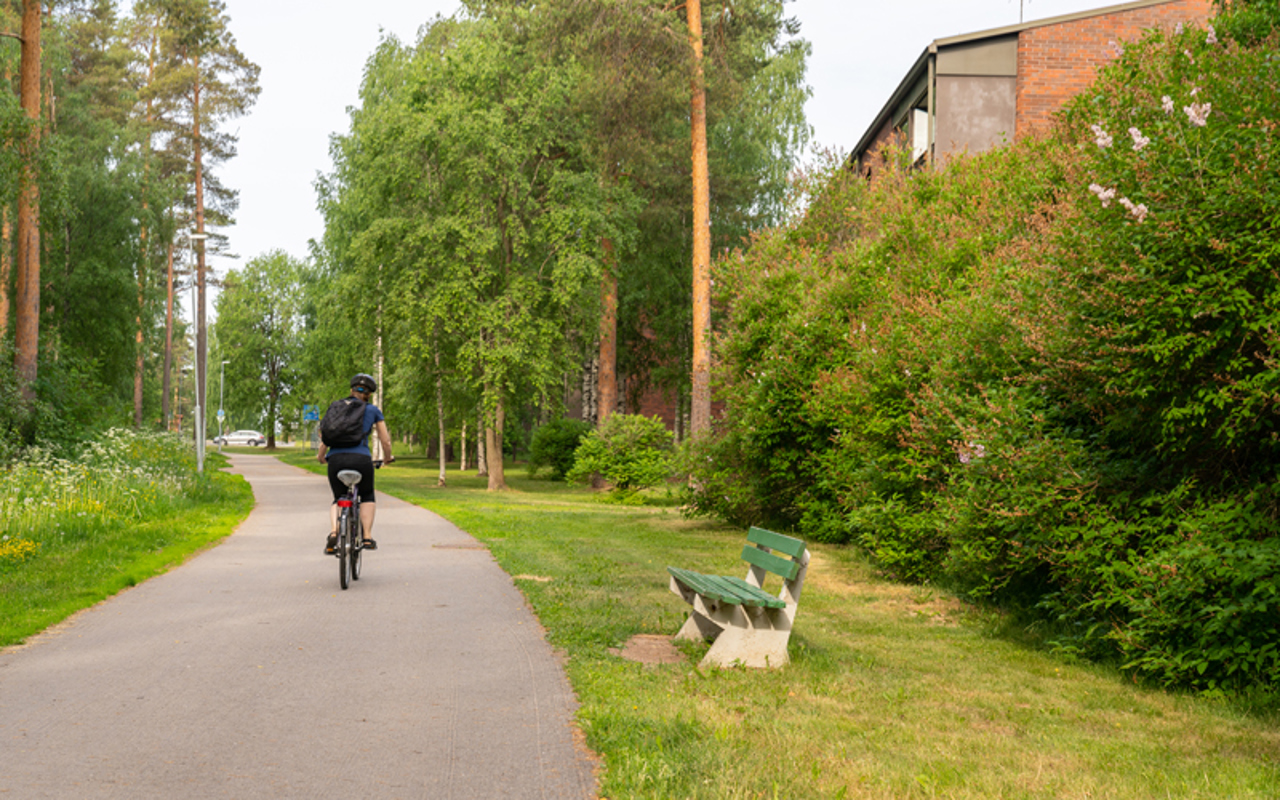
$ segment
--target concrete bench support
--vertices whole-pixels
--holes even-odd
[[[714,642],[701,664],[728,667],[738,665],[761,668],[778,667],[789,663],[788,644],[810,558],[803,542],[753,527],[744,555],[751,565],[744,581],[718,576],[709,576],[669,567],[671,590],[691,605],[691,614],[674,638],[678,640],[706,640]],[[785,577],[778,596],[767,594],[763,588],[765,578],[770,572]],[[771,544],[786,544],[792,558],[782,558],[767,544],[752,542],[752,538],[769,540]],[[756,552],[770,557],[761,559]]]

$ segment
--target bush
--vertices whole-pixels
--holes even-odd
[[[727,407],[715,441],[699,443],[686,460],[696,486],[689,510],[743,523],[764,520],[816,540],[857,542],[893,577],[941,582],[986,600],[1031,609],[1058,622],[1071,651],[1121,661],[1128,670],[1166,685],[1243,693],[1277,684],[1277,560],[1280,556],[1280,355],[1280,292],[1276,292],[1280,234],[1280,63],[1275,0],[1236,3],[1214,28],[1155,31],[1125,49],[1063,115],[1052,134],[922,172],[894,168],[895,152],[870,184],[837,167],[802,221],[758,237],[750,251],[717,261],[714,271],[726,305],[716,382]]]
[[[551,481],[562,481],[572,468],[575,460],[575,453],[583,438],[593,430],[591,424],[583,420],[560,418],[551,421],[535,430],[530,444],[528,470],[529,477],[535,477],[540,469],[549,466]]]
[[[569,480],[588,482],[597,474],[612,485],[615,496],[625,499],[644,489],[660,484],[671,476],[673,470],[672,453],[674,437],[657,416],[650,418],[639,415],[614,414],[586,437],[577,449],[574,465],[567,476]]]

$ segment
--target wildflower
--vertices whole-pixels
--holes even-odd
[[[1162,108],[1166,114],[1170,114],[1175,110],[1175,105],[1171,97],[1165,94],[1162,99]]]
[[[1141,131],[1137,127],[1132,127],[1127,130],[1133,141],[1133,151],[1140,151],[1150,144],[1150,138],[1142,135]]]
[[[1211,23],[1208,27],[1208,34],[1206,40],[1206,44],[1213,45],[1218,44],[1218,40],[1214,26]]]
[[[1140,224],[1145,220],[1149,213],[1149,209],[1143,204],[1135,204],[1126,197],[1121,197],[1118,202],[1127,209],[1132,217]]]
[[[1185,106],[1183,110],[1188,116],[1190,123],[1199,127],[1204,127],[1207,123],[1207,118],[1211,110],[1211,104],[1207,103],[1193,103],[1189,106]]]
[[[1089,191],[1095,194],[1102,203],[1103,208],[1108,207],[1111,200],[1116,196],[1116,190],[1113,188],[1106,188],[1096,183],[1089,185]]]
[[[1112,137],[1098,124],[1093,124],[1091,129],[1095,135],[1096,144],[1100,147],[1107,148],[1111,146],[1113,142]]]

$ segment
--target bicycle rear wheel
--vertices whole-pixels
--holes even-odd
[[[351,582],[351,570],[352,542],[351,519],[348,511],[343,510],[340,517],[339,526],[338,553],[340,586],[342,590],[348,589]]]
[[[353,534],[352,539],[353,543],[351,559],[351,576],[353,580],[359,580],[362,561],[362,548],[360,545],[363,535],[363,526],[357,518],[353,526]]]

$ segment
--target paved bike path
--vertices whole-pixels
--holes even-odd
[[[234,456],[233,464],[252,484],[258,504],[242,526],[223,543],[169,572],[108,600],[18,648],[0,651],[0,798],[594,798],[593,760],[575,744],[572,725],[574,699],[563,670],[511,580],[472,538],[435,514],[379,493],[375,533],[380,550],[365,554],[364,576],[347,591],[339,590],[336,558],[322,554],[330,496],[326,480],[265,456]]]

